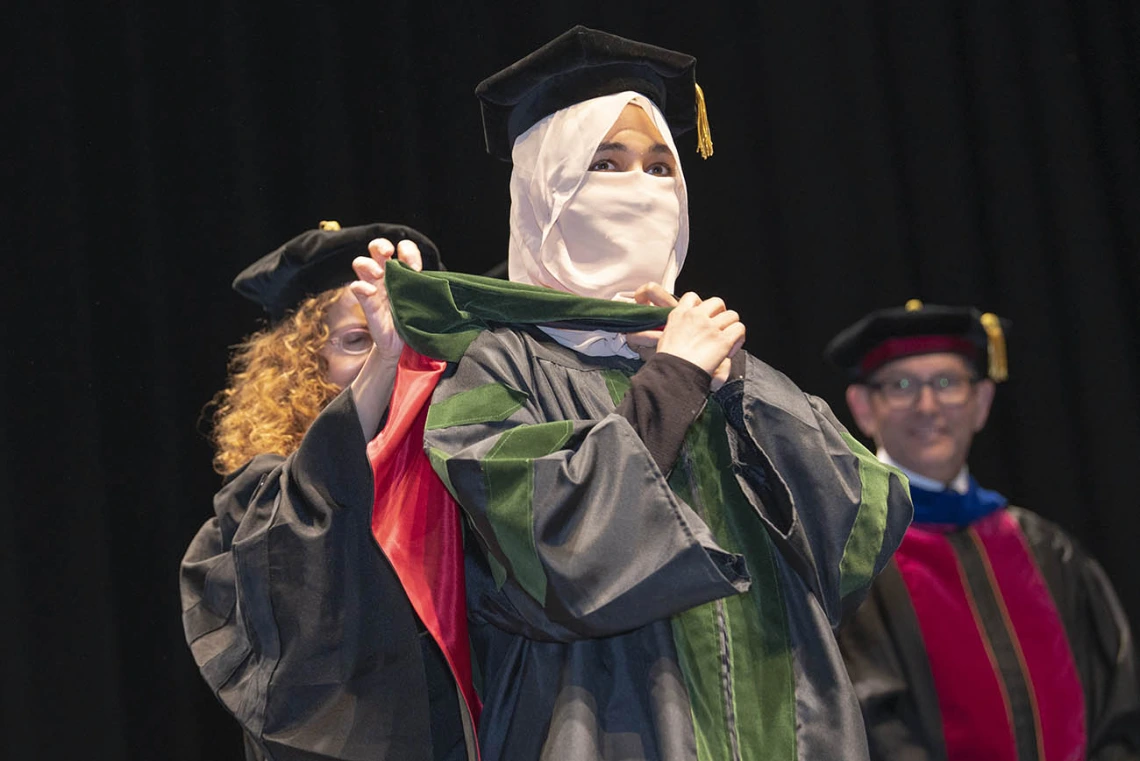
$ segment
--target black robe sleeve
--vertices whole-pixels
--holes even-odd
[[[207,683],[246,731],[248,756],[269,759],[410,759],[466,758],[456,691],[440,654],[417,620],[396,576],[373,541],[369,525],[373,498],[372,473],[351,393],[346,390],[314,422],[296,453],[287,458],[261,455],[228,477],[215,499],[215,516],[202,527],[187,551],[180,569],[184,630],[193,655]]]
[[[1140,761],[1140,694],[1134,645],[1127,617],[1109,580],[1098,562],[1085,552],[1073,538],[1049,522],[1026,510],[1010,508],[1020,524],[1054,599],[1067,633],[1085,693],[1089,761]]]
[[[863,600],[874,577],[881,572],[900,543],[913,514],[908,489],[897,471],[884,465],[845,430],[824,400],[803,392],[782,373],[742,351],[733,358],[729,381],[711,396],[721,407],[734,435],[730,437],[738,483],[759,511],[777,548],[815,594],[833,627]]]

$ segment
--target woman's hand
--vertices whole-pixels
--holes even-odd
[[[370,257],[358,257],[351,263],[358,279],[348,286],[361,305],[374,343],[373,353],[388,359],[398,359],[404,345],[396,330],[389,306],[389,299],[384,278],[384,265],[395,255],[402,263],[419,272],[422,268],[422,257],[417,245],[412,240],[402,240],[397,247],[383,237],[371,241],[368,246]]]
[[[711,388],[716,390],[727,381],[731,365],[731,359],[741,347],[745,339],[746,329],[737,312],[727,309],[723,301],[717,296],[704,301],[695,293],[687,292],[677,301],[657,342],[656,351],[678,356],[702,368],[713,377]]]
[[[379,238],[371,241],[368,246],[370,257],[357,257],[351,264],[359,279],[348,286],[361,305],[374,345],[351,386],[362,431],[366,440],[375,436],[393,389],[399,358],[404,346],[393,321],[384,276],[385,265],[395,254],[402,263],[417,271],[422,269],[421,253],[415,243],[405,239],[395,246],[387,239]]]

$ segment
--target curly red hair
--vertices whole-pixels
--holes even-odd
[[[213,407],[211,441],[215,449],[213,469],[222,475],[231,472],[258,454],[273,453],[286,456],[297,449],[303,436],[316,417],[341,389],[327,380],[327,362],[320,352],[328,340],[329,330],[326,320],[329,310],[342,296],[344,289],[338,288],[306,299],[288,316],[278,323],[251,335],[235,347],[229,361],[227,387],[216,395],[211,403]]]

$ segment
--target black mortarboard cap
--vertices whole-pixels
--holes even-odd
[[[378,223],[342,228],[336,221],[322,221],[318,229],[307,231],[293,238],[247,267],[234,279],[232,286],[236,291],[266,309],[274,322],[282,318],[306,297],[346,285],[356,279],[350,263],[358,256],[368,256],[367,244],[375,238],[386,238],[396,245],[405,238],[414,241],[421,252],[424,270],[443,270],[438,249],[428,237],[411,227],[397,224]]]
[[[695,57],[580,26],[575,27],[480,83],[474,92],[480,98],[487,151],[496,157],[510,162],[515,139],[539,121],[557,111],[588,99],[630,90],[650,98],[664,115],[675,137],[697,126],[699,149],[706,158],[712,151],[702,94],[695,80]]]
[[[991,313],[982,313],[973,307],[926,305],[915,299],[900,307],[881,309],[867,315],[835,336],[823,351],[825,359],[846,372],[852,381],[862,381],[887,362],[907,356],[939,352],[953,352],[966,356],[980,372],[984,367],[989,377],[996,381],[1005,381],[1008,375],[1008,365],[1005,336],[1010,326],[1010,322]]]

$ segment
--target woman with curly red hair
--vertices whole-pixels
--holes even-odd
[[[405,226],[377,224],[341,229],[336,223],[322,223],[321,229],[303,233],[243,270],[233,287],[268,310],[271,323],[242,342],[231,357],[229,383],[213,400],[214,469],[226,476],[214,502],[215,516],[200,529],[183,558],[181,577],[184,629],[191,651],[207,683],[243,728],[248,759],[339,759],[394,758],[428,761],[474,759],[474,745],[447,663],[415,613],[400,582],[370,533],[375,484],[366,446],[382,427],[404,343],[393,327],[384,280],[384,264],[394,256],[413,269],[440,269],[438,250],[426,236]]]
[[[225,476],[259,454],[274,453],[285,456],[296,450],[303,436],[315,418],[343,388],[327,378],[330,328],[327,318],[334,307],[343,312],[347,304],[345,295],[351,293],[342,288],[306,298],[288,318],[248,336],[235,350],[230,360],[229,385],[215,397],[211,441],[215,448],[214,469]],[[371,338],[365,327],[363,335],[368,337],[363,349],[371,349]]]

